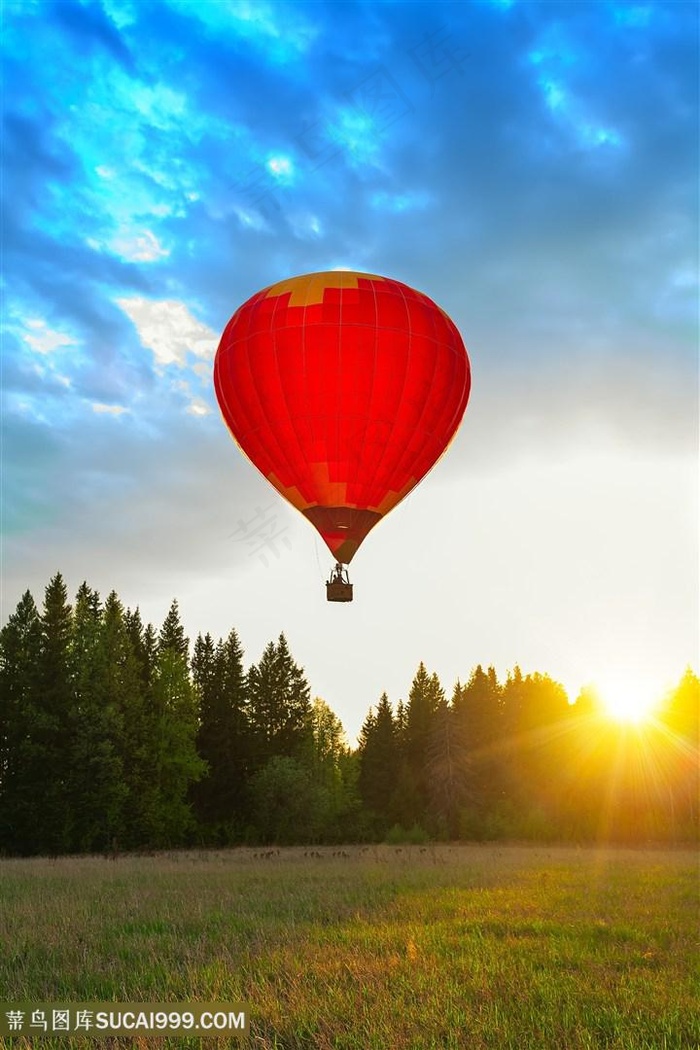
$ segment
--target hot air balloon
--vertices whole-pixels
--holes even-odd
[[[429,297],[394,279],[360,272],[330,271],[297,276],[276,283],[255,294],[236,311],[224,330],[215,358],[214,387],[223,418],[239,447],[279,493],[311,521],[335,558],[336,566],[326,586],[328,601],[351,601],[353,592],[346,568],[371,529],[411,491],[444,452],[461,422],[470,392],[470,366],[464,343],[453,321]]]

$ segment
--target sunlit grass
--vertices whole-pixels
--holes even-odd
[[[3,1000],[242,1001],[251,1005],[252,1046],[290,1050],[304,1047],[409,1050],[424,1048],[610,1048],[614,1050],[683,1050],[700,1044],[697,960],[697,865],[691,852],[471,846],[384,847],[333,849],[290,850],[262,858],[247,850],[106,859],[10,860],[0,862],[0,980]],[[66,1038],[42,1040],[42,1048],[87,1045]],[[200,1045],[196,1039],[158,1039],[158,1047]],[[113,1047],[157,1045],[133,1039],[112,1042]]]

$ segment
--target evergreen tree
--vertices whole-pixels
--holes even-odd
[[[595,687],[589,684],[582,687],[572,707],[571,713],[577,718],[588,719],[599,716],[601,711],[601,700]]]
[[[677,737],[688,742],[695,751],[700,747],[700,680],[690,667],[687,667],[682,677],[675,688],[669,693],[659,712],[659,719]]]
[[[375,712],[370,710],[363,725],[359,740],[360,765],[358,783],[361,798],[367,812],[369,824],[373,834],[382,836],[394,822],[395,814],[393,809],[400,756],[395,723],[391,706],[386,693],[382,693]]]
[[[405,741],[405,757],[408,774],[408,782],[402,794],[403,816],[402,824],[407,827],[416,824],[425,824],[430,799],[428,761],[430,743],[435,731],[435,720],[439,704],[445,697],[436,674],[429,675],[422,661],[411,685],[406,712]]]
[[[547,838],[555,836],[562,825],[565,794],[564,773],[557,779],[552,778],[552,768],[556,767],[557,757],[567,754],[571,743],[568,739],[572,724],[568,699],[563,687],[548,676],[537,673],[524,677],[517,665],[507,679],[502,692],[503,723],[507,745],[500,751],[501,780],[513,822],[511,833],[527,837]]]
[[[237,632],[215,645],[210,635],[198,636],[189,673],[189,644],[174,600],[159,633],[122,605],[114,591],[102,606],[98,594],[83,582],[71,608],[62,576],[56,574],[46,588],[41,613],[27,591],[0,632],[0,853],[33,854],[96,849],[186,845],[194,839],[193,801],[205,839],[227,843],[256,833],[267,842],[326,841],[385,835],[393,824],[420,824],[433,834],[515,835],[539,839],[562,834],[581,839],[603,836],[628,841],[664,838],[693,841],[698,833],[698,748],[700,681],[689,668],[651,724],[630,728],[613,724],[590,688],[571,706],[562,687],[544,673],[523,674],[517,665],[501,687],[493,667],[476,666],[465,686],[458,681],[448,704],[438,678],[420,664],[406,704],[398,702],[395,715],[385,693],[365,720],[357,751],[348,750],[341,722],[322,699],[311,700],[305,674],[292,659],[284,634],[267,648],[246,676]]]
[[[339,809],[334,822],[328,833],[334,842],[365,840],[368,836],[367,820],[363,809],[359,786],[360,768],[360,751],[349,749],[339,756],[338,762],[340,774],[340,798]]]
[[[119,844],[130,849],[148,847],[159,841],[159,752],[160,730],[154,707],[153,695],[158,641],[155,630],[151,624],[144,628],[139,611],[123,610],[121,604],[110,596],[106,606],[106,632],[112,636],[118,663],[122,670],[119,689],[123,728],[122,743],[122,760],[125,795],[122,810],[122,826],[118,839]]]
[[[37,693],[36,716],[32,733],[35,744],[34,755],[37,761],[37,782],[41,787],[41,804],[36,814],[35,835],[42,851],[54,854],[65,852],[70,848],[71,827],[69,782],[70,774],[71,730],[74,720],[70,657],[72,611],[67,599],[67,589],[61,573],[57,573],[46,587],[41,620],[41,641],[37,664]]]
[[[191,668],[193,681],[200,693],[200,711],[204,697],[211,695],[214,691],[217,678],[217,670],[215,656],[216,648],[211,634],[207,632],[206,636],[198,635],[194,645]]]
[[[102,610],[99,594],[83,582],[79,588],[75,598],[70,641],[70,661],[72,675],[78,706],[86,686],[86,679],[93,665],[102,621]]]
[[[669,695],[660,712],[657,724],[664,745],[658,749],[663,757],[659,764],[663,773],[666,789],[664,793],[668,808],[666,824],[671,828],[672,837],[679,841],[697,841],[700,826],[700,685],[698,677],[689,666],[675,689]]]
[[[44,753],[37,738],[37,726],[39,719],[38,669],[41,646],[41,621],[31,592],[27,590],[0,633],[0,854],[9,853],[27,854],[41,851],[41,841],[36,837],[43,800]]]
[[[429,693],[432,702],[433,710],[436,711],[442,703],[446,701],[445,693],[440,683],[437,673],[434,672],[430,677],[429,686]]]
[[[315,792],[310,772],[302,762],[289,756],[273,756],[252,778],[251,789],[258,834],[263,843],[290,844],[294,842],[308,842],[314,839],[316,828]]]
[[[193,795],[196,811],[201,822],[216,832],[219,841],[231,841],[235,836],[235,825],[242,823],[245,811],[247,783],[250,759],[250,731],[247,710],[245,673],[243,667],[243,651],[236,631],[232,629],[225,643],[221,640],[215,648],[211,635],[199,636],[195,644],[192,665],[193,680],[199,696],[199,726],[197,738],[198,753],[208,766],[205,776],[195,786]]]
[[[503,798],[502,755],[500,749],[503,745],[502,694],[494,668],[490,666],[485,673],[481,665],[477,665],[465,686],[459,688],[453,698],[453,709],[458,746],[468,762],[464,792],[472,809],[482,817]]]
[[[396,710],[394,716],[394,722],[396,737],[399,747],[402,751],[405,749],[406,743],[407,710],[403,700],[399,699],[396,706]]]
[[[189,642],[186,636],[180,618],[178,602],[174,599],[163,623],[158,638],[158,654],[166,650],[180,658],[187,664],[189,653]]]
[[[123,807],[127,789],[124,779],[124,726],[125,690],[133,684],[125,680],[130,645],[123,620],[123,609],[115,593],[110,594],[103,613],[96,593],[84,582],[76,595],[71,638],[71,664],[74,687],[73,723],[70,756],[70,792],[71,848],[80,851],[104,850],[123,834]]]
[[[151,623],[144,628],[139,609],[132,611],[127,609],[124,614],[124,624],[139,671],[143,688],[147,690],[152,683],[158,647],[158,639],[155,629]]]
[[[463,806],[468,800],[471,775],[470,757],[463,745],[459,731],[455,711],[443,695],[438,701],[427,751],[427,765],[430,809],[432,826],[442,837],[457,838],[460,832],[460,813]],[[456,689],[459,696],[459,685]]]
[[[196,739],[198,727],[196,693],[189,676],[187,662],[188,643],[179,619],[177,603],[173,603],[159,635],[152,687],[150,691],[151,716],[155,740],[154,767],[156,795],[150,835],[152,844],[160,846],[174,846],[184,844],[195,828],[189,801],[191,785],[205,773],[206,765],[196,752]]]
[[[307,753],[311,735],[311,713],[310,690],[302,669],[295,663],[290,653],[284,634],[280,634],[277,644],[270,642],[264,651],[259,664],[250,668],[247,678],[247,696],[255,765],[257,769],[275,756],[302,758]]]
[[[490,667],[486,673],[479,663],[472,673],[466,685],[460,689],[454,703],[455,711],[458,715],[463,745],[471,752],[477,753],[490,748],[502,735],[501,702],[501,690],[498,683],[494,668]]]
[[[343,838],[341,825],[354,801],[348,790],[349,786],[344,777],[348,767],[343,765],[343,760],[348,752],[344,729],[341,722],[325,701],[317,697],[313,701],[311,712],[311,754],[307,763],[315,790],[315,806],[317,813],[317,829],[319,836],[331,839]]]
[[[516,664],[512,672],[508,673],[502,692],[502,723],[503,733],[510,737],[515,737],[521,730],[523,722],[523,711],[525,707],[525,686],[523,677],[520,667]]]
[[[537,733],[545,727],[551,727],[569,715],[569,704],[567,695],[562,685],[546,674],[536,672],[527,676],[525,682],[527,687],[524,694],[524,707],[521,713],[521,731]]]

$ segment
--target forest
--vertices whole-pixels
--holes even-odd
[[[341,721],[322,698],[313,698],[304,670],[295,662],[284,633],[267,645],[257,663],[245,667],[243,646],[235,629],[222,639],[200,634],[190,648],[175,600],[159,630],[142,622],[139,610],[125,608],[114,591],[104,600],[84,582],[71,605],[64,578],[58,572],[46,586],[41,608],[27,590],[0,633],[0,855],[51,855],[236,845],[507,840],[676,844],[698,840],[698,729],[700,681],[689,667],[647,724],[620,726],[605,717],[593,690],[582,690],[574,703],[547,673],[523,673],[516,665],[501,682],[493,667],[476,666],[447,692],[434,672],[419,663],[407,697],[392,703],[386,693],[372,700],[356,748],[349,747]]]

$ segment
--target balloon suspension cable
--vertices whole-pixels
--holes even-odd
[[[324,579],[325,575],[322,568],[319,553],[319,542],[318,535],[314,535],[314,548],[316,559],[319,577],[320,579]]]

